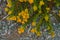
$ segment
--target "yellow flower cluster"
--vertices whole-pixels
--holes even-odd
[[[44,18],[46,22],[47,21],[49,20],[49,16],[47,15],[46,14]]]
[[[50,8],[48,7],[45,8],[47,9],[45,10],[50,11]]]
[[[9,9],[6,7],[5,10],[7,13]]]
[[[34,0],[29,0],[27,1],[31,4],[34,3]]]
[[[33,8],[34,12],[35,11],[38,9],[36,5],[34,5]]]
[[[8,15],[12,14],[12,10],[10,11],[8,11]]]
[[[27,23],[28,17],[29,19],[28,9],[26,8],[25,10],[20,12],[19,14],[18,12],[17,22],[21,22],[23,25],[26,21]],[[21,20],[20,17],[24,18]]]
[[[27,0],[18,0],[21,2],[27,2]]]
[[[30,22],[33,22],[31,23],[31,26],[33,26],[33,28],[29,31],[33,33],[36,33],[37,36],[41,36],[41,32],[38,30],[39,28],[37,26],[39,26],[40,23],[39,22],[41,21],[38,21],[39,24],[37,25],[36,21],[35,22],[36,18],[38,19],[41,16],[43,18],[39,19],[40,20],[42,19],[42,20],[45,20],[46,22],[50,22],[50,20],[49,20],[50,18],[49,18],[50,17],[49,14],[48,14],[51,9],[49,8],[50,6],[48,7],[48,3],[46,8],[46,4],[45,4],[46,2],[44,0],[39,0],[39,3],[38,0],[19,0],[17,1],[16,2],[14,1],[13,3],[12,0],[7,0],[8,3],[7,3],[7,5],[6,5],[7,7],[5,8],[5,11],[8,13],[9,16],[7,17],[7,20],[12,20],[22,24],[22,25],[25,26],[25,23],[30,23]],[[17,30],[19,34],[21,34],[24,33],[24,30],[25,30],[24,27],[19,27],[18,30]],[[55,37],[55,33],[53,32],[50,33],[52,37]],[[49,26],[47,27],[47,30],[50,30],[52,28]],[[35,19],[33,19],[31,20],[29,19],[29,17],[31,15],[32,18],[35,18]],[[60,10],[58,15],[60,16]],[[51,0],[47,0],[47,1],[51,1]],[[30,8],[33,8],[30,10]],[[16,14],[15,14],[15,11],[16,11]],[[35,14],[35,13],[38,13],[38,14]],[[27,2],[29,3],[27,4]],[[21,6],[19,6],[21,4]],[[24,11],[23,9],[25,9]],[[44,14],[42,14],[43,12]],[[35,18],[35,16],[37,17]],[[24,4],[24,7],[23,4]],[[16,6],[16,7],[13,7]],[[42,15],[39,14],[42,14]],[[31,6],[29,7],[29,6]],[[43,6],[43,8],[42,7]],[[17,8],[15,9],[15,8]],[[22,8],[20,9],[20,8]],[[27,9],[27,8],[29,8]],[[43,9],[43,8],[45,8]],[[43,15],[45,15],[43,16]],[[28,20],[30,20],[28,21]],[[25,2],[26,2],[26,3]],[[25,3],[25,4],[24,4]],[[15,4],[15,5],[14,4]],[[13,6],[14,5],[14,6]],[[27,8],[26,8],[27,7]],[[25,8],[26,8],[26,9]],[[44,10],[45,9],[45,10]],[[21,10],[22,10],[22,11]],[[29,10],[29,11],[28,11]],[[45,12],[46,11],[46,12]],[[13,13],[13,14],[12,13]],[[30,14],[31,13],[31,14]],[[30,14],[30,15],[29,14]],[[37,16],[36,16],[37,15]],[[42,23],[41,23],[42,24]],[[24,24],[24,25],[23,24]],[[48,25],[48,24],[47,24]],[[26,25],[27,26],[27,25]],[[36,26],[37,25],[37,26]],[[38,28],[38,29],[37,28]]]
[[[36,26],[36,22],[32,22],[31,26],[32,24],[32,26]]]
[[[42,1],[41,0],[39,4],[40,6],[44,5],[44,2]]]
[[[17,31],[18,31],[19,35],[20,34],[24,33],[24,28],[23,27],[19,27]]]
[[[18,0],[21,2],[27,2],[27,1],[31,4],[35,1],[33,0]]]
[[[25,24],[25,21],[26,23],[29,17],[28,10],[27,8],[23,11],[20,12],[20,14],[19,12],[17,16],[7,17],[7,20],[14,20],[20,23]],[[8,14],[11,14],[12,12],[13,11],[9,11]]]
[[[10,8],[12,5],[11,0],[7,0],[8,3],[7,6],[8,7]]]
[[[5,19],[10,20],[16,20],[16,16],[11,16],[13,17],[8,17]]]
[[[32,34],[33,33],[36,33],[37,29],[36,31],[36,28],[35,28],[31,29]]]
[[[41,36],[41,32],[36,30],[36,28],[32,28],[34,29],[30,29],[32,30],[29,32],[36,33],[37,36]]]

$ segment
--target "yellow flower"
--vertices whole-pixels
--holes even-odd
[[[18,0],[21,2],[23,2],[23,0]]]
[[[49,16],[47,15],[45,15],[44,19],[45,17],[45,21],[48,21],[49,20]]]
[[[13,16],[9,19],[12,20],[16,20],[16,16]]]
[[[38,36],[41,36],[41,32],[36,32],[37,37]]]
[[[44,2],[42,1],[41,0],[39,4],[40,6],[44,5]]]
[[[7,13],[9,9],[6,7],[5,10]]]
[[[25,9],[25,11],[23,11],[19,14],[17,15],[21,15],[23,18],[24,19],[28,19],[29,18],[28,9]]]
[[[28,13],[28,9],[26,7],[25,11],[26,15]]]
[[[28,0],[28,1],[31,5],[34,1],[35,0]]]
[[[24,19],[25,22],[27,22],[27,19]]]
[[[7,0],[7,2],[11,2],[11,0]]]
[[[23,27],[19,27],[18,30],[19,35],[20,34],[24,33],[24,28]]]
[[[27,17],[23,15],[23,18],[25,18]]]
[[[27,0],[24,0],[24,2],[27,2]]]
[[[10,20],[10,17],[5,18],[8,20]]]
[[[19,13],[18,14],[19,18],[21,15],[22,18],[21,23],[24,24],[26,23],[24,22],[27,22],[28,17],[29,19],[28,9],[26,8],[27,9],[23,10]]]
[[[18,16],[21,16],[21,13],[18,13]]]
[[[28,14],[24,12],[23,14],[22,12],[22,16],[25,20],[25,18],[28,19],[29,18],[29,14]]]
[[[20,20],[19,16],[17,16],[17,22],[20,22],[21,24],[21,18]]]
[[[22,10],[21,12],[21,16],[24,16],[25,12],[25,11]]]
[[[21,19],[19,19],[16,21],[21,23]]]
[[[7,7],[11,8],[9,7],[12,7],[12,5],[13,4],[9,3],[8,2]]]
[[[29,14],[26,14],[25,18],[26,17],[27,20],[29,18]]]
[[[7,20],[15,20],[16,22],[16,16],[11,16],[13,17],[7,17]]]
[[[36,26],[36,22],[32,22],[31,26],[32,24],[32,26]]]
[[[51,37],[54,38],[56,34],[54,33],[56,32],[51,32]]]
[[[9,10],[8,15],[12,14],[12,11],[10,11]]]
[[[34,28],[32,29],[31,30],[32,33],[36,33],[36,28]]]
[[[50,8],[48,7],[45,9],[48,11],[50,11]]]
[[[23,21],[20,23],[25,24],[25,22]]]
[[[37,6],[35,4],[33,7],[34,12],[35,11],[37,10]]]

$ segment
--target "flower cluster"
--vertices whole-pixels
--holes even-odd
[[[46,0],[7,0],[7,4],[5,10],[7,12],[9,16],[5,19],[13,21],[11,20],[13,20],[18,23],[21,23],[22,27],[20,28],[19,26],[18,31],[19,34],[24,33],[25,28],[26,30],[27,23],[28,25],[31,24],[31,26],[35,26],[30,30],[30,32],[35,33],[36,33],[37,36],[40,36],[41,34],[40,27],[41,29],[42,24],[44,24],[44,22],[47,28],[46,29],[51,35],[53,38],[55,35],[55,34],[53,30],[53,27],[51,23],[52,23],[50,19],[50,13],[52,9],[54,6],[54,4],[57,8],[59,5],[58,4],[60,3],[56,3],[59,1],[53,0],[55,1],[49,0],[44,1]],[[58,15],[56,15],[52,13],[52,16],[53,14],[56,18],[56,16],[59,17],[60,17],[60,10]],[[52,4],[50,3],[53,2]],[[57,5],[58,5],[58,6],[57,7]]]
[[[20,34],[24,33],[24,28],[23,27],[19,27],[18,30],[19,35]]]

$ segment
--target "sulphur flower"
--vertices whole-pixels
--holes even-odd
[[[8,17],[5,19],[10,20],[16,20],[16,16],[11,16],[13,17]]]
[[[19,27],[17,31],[18,31],[19,35],[20,34],[24,33],[24,28],[23,27]]]
[[[37,10],[37,6],[35,4],[33,7],[34,12],[35,11]]]
[[[22,19],[26,22],[29,20],[26,19]]]
[[[50,11],[50,8],[48,7],[45,8],[47,9],[45,10]]]
[[[46,22],[47,21],[49,20],[49,16],[47,15],[46,14],[44,18]]]
[[[56,32],[51,32],[50,34],[52,38],[54,38],[56,34],[54,33]]]
[[[36,22],[32,22],[31,24],[32,26],[36,26]]]
[[[10,8],[12,5],[11,0],[7,0],[8,3],[7,6],[8,7]]]
[[[11,1],[13,0],[7,0],[7,3],[11,4]]]
[[[19,16],[17,16],[17,22],[20,22],[21,24],[21,20]]]
[[[39,4],[40,6],[44,5],[44,2],[42,1],[41,0]]]
[[[12,5],[8,3],[7,6],[8,7],[10,8]]]
[[[21,15],[22,17],[28,19],[29,18],[29,14],[27,12],[23,11],[22,10]]]
[[[10,16],[10,20],[15,20],[16,22],[16,16],[12,16],[11,18]]]
[[[37,36],[41,36],[41,32],[38,32],[37,30],[36,34]]]
[[[26,23],[24,22],[27,22],[28,17],[29,19],[28,9],[26,8],[27,9],[23,10],[20,12],[18,14],[19,17],[22,17],[21,23],[24,24]],[[19,18],[18,22],[20,20]]]
[[[18,20],[16,21],[21,23],[21,19],[16,19]]]
[[[24,0],[24,2],[27,2],[27,0]]]
[[[25,13],[24,16],[22,16],[24,20],[26,18]]]
[[[30,32],[35,33],[36,33],[37,29],[36,31],[36,28],[33,28],[33,30],[32,28]]]
[[[18,16],[21,16],[21,13],[19,11]]]
[[[10,17],[5,18],[8,20],[10,20]]]
[[[25,0],[20,0],[18,1],[23,2]]]
[[[35,0],[28,0],[28,1],[31,5],[34,1]]]
[[[12,11],[10,11],[9,10],[8,15],[12,14]]]
[[[7,13],[9,9],[6,7],[5,10]]]
[[[24,16],[25,12],[25,11],[22,10],[21,12],[21,16]]]
[[[11,1],[12,0],[8,0],[6,1],[10,3]]]
[[[25,17],[27,20],[29,18],[29,14],[26,14]]]
[[[26,7],[25,12],[28,13],[28,9]]]
[[[20,23],[25,24],[24,20]]]

